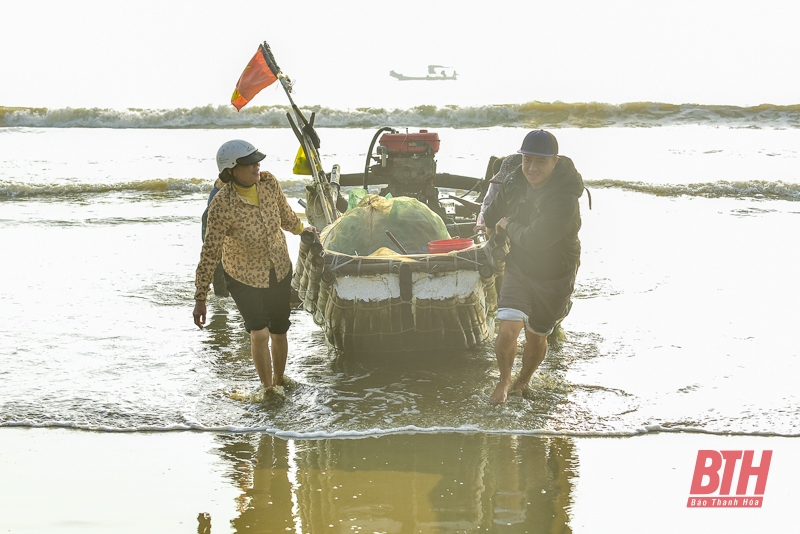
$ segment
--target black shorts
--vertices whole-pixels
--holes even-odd
[[[555,280],[536,280],[525,275],[510,256],[507,262],[500,294],[497,318],[501,320],[523,320],[529,330],[539,335],[549,335],[557,324],[566,317],[571,308],[571,295],[574,289],[576,273],[571,273]]]
[[[247,332],[268,328],[271,334],[285,334],[288,330],[291,323],[289,319],[292,271],[290,267],[289,273],[281,281],[277,280],[274,268],[269,271],[269,288],[258,288],[246,285],[236,280],[225,272],[225,279],[227,288],[234,300],[244,320],[244,325]]]

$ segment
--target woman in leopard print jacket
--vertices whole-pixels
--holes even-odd
[[[252,355],[262,386],[266,388],[283,384],[288,348],[286,333],[290,325],[290,286],[292,267],[283,230],[298,234],[307,229],[289,205],[276,178],[270,172],[260,172],[260,161],[266,157],[248,142],[235,139],[222,145],[217,154],[219,172],[219,190],[209,205],[207,230],[196,274],[194,322],[201,329],[205,323],[207,314],[206,299],[216,266],[221,256],[227,288],[241,312],[246,330],[250,334]]]

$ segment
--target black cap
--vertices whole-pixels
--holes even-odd
[[[237,159],[235,163],[242,165],[249,165],[253,164],[262,160],[266,157],[264,154],[257,150],[247,155]]]
[[[549,132],[540,129],[529,132],[523,141],[522,146],[518,153],[523,154],[543,156],[554,156],[558,154],[558,144],[554,135]]]

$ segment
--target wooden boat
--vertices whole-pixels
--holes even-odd
[[[329,346],[339,351],[354,352],[393,352],[413,350],[439,350],[472,348],[486,341],[493,335],[498,291],[504,269],[507,243],[476,240],[472,233],[487,179],[436,173],[435,155],[439,146],[438,135],[424,130],[416,134],[402,134],[390,128],[382,128],[376,133],[369,150],[364,174],[341,174],[336,166],[330,174],[318,173],[323,187],[308,187],[304,204],[309,223],[321,230],[320,235],[306,232],[302,236],[292,286],[297,292],[303,307],[323,329]],[[393,235],[403,233],[404,216],[386,217],[391,221],[382,226],[371,216],[369,226],[373,233],[386,232],[389,238],[362,249],[337,250],[331,247],[330,232],[360,210],[375,208],[377,214],[393,208],[386,196],[400,202],[414,201],[417,210],[425,210],[446,229],[442,243],[433,242],[424,250],[411,250]],[[358,205],[344,201],[342,186],[365,195]],[[440,188],[474,191],[475,201],[444,193]],[[366,193],[369,186],[384,185],[378,195]],[[359,227],[352,224],[348,227],[349,234],[356,234]],[[385,131],[377,148],[373,153],[378,135]],[[332,221],[326,220],[326,213],[336,214]],[[434,243],[443,248],[432,249]]]
[[[441,69],[450,68],[440,65],[428,65],[428,72],[426,76],[408,76],[398,73],[393,70],[389,71],[390,76],[400,81],[434,81],[457,80],[457,73],[454,69],[450,75],[448,75],[445,70],[440,70],[437,74],[436,69]]]

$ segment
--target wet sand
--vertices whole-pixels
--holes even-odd
[[[798,495],[794,482],[800,474],[800,466],[794,460],[800,452],[800,441],[790,438],[663,433],[621,438],[545,436],[475,433],[400,434],[354,439],[288,439],[267,434],[198,432],[110,433],[57,429],[1,428],[0,435],[0,532],[388,532],[756,532],[789,524]],[[687,509],[686,505],[698,449],[735,450],[774,450],[762,509]],[[209,514],[210,531],[198,522],[198,514]]]

